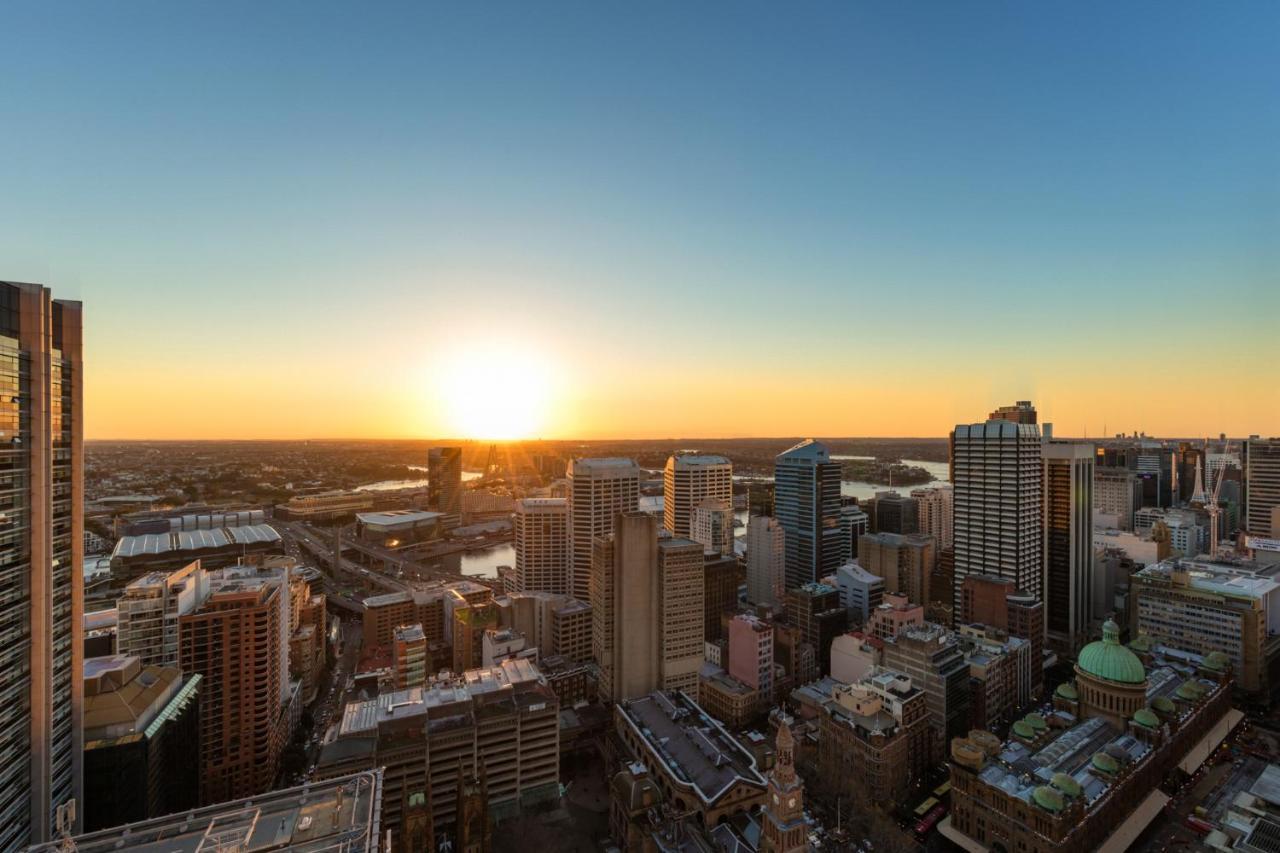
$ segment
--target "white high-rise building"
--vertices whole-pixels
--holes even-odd
[[[860,627],[865,625],[872,611],[882,603],[884,592],[884,579],[865,570],[856,560],[849,560],[838,568],[835,577],[841,604],[849,614],[849,624],[853,627]]]
[[[569,486],[571,565],[570,593],[580,600],[589,601],[593,542],[596,538],[612,535],[617,514],[636,511],[639,503],[641,468],[630,458],[582,458],[572,460],[567,467]]]
[[[1017,588],[1042,602],[1044,577],[1041,436],[1036,423],[1017,423],[1006,420],[991,420],[984,423],[957,425],[954,440],[954,518],[953,522],[955,613],[962,612],[961,590],[968,575],[991,575],[1011,580]]]
[[[909,495],[917,501],[919,526],[919,532],[933,536],[939,549],[951,547],[953,540],[953,515],[954,491],[951,485],[913,489]]]
[[[571,563],[569,515],[569,501],[564,498],[527,498],[516,501],[513,522],[515,560],[514,584],[516,592],[543,592],[566,595],[570,590],[569,572]]]
[[[1089,639],[1095,585],[1100,583],[1094,572],[1093,526],[1095,449],[1092,444],[1047,440],[1042,446],[1044,550],[1046,638],[1053,649],[1071,656]]]
[[[180,618],[199,607],[208,595],[208,577],[198,560],[174,572],[155,571],[138,578],[127,585],[122,596],[117,602],[117,653],[138,658],[143,666],[155,665],[173,667],[179,666]]]
[[[712,498],[732,505],[732,465],[728,459],[722,456],[689,454],[669,457],[664,472],[664,527],[674,536],[687,538],[691,536],[694,511],[705,499]]]
[[[730,503],[722,499],[706,498],[694,509],[690,538],[699,543],[708,551],[723,555],[733,554],[734,549],[734,539],[733,514]]]
[[[751,603],[768,605],[777,608],[782,606],[785,593],[785,533],[777,519],[766,516],[753,516],[749,519],[747,533],[747,576],[748,598]]]

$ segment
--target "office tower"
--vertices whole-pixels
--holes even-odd
[[[969,667],[964,654],[954,636],[940,626],[927,624],[920,627],[909,627],[885,642],[883,659],[886,667],[909,675],[913,684],[925,691],[931,729],[933,733],[930,764],[942,761],[951,738],[963,735],[968,729],[970,713]]]
[[[515,591],[524,592],[540,591],[559,594],[569,593],[570,541],[568,500],[563,498],[526,498],[515,502],[513,521],[515,560]]]
[[[996,420],[1010,422],[1018,424],[1027,424],[1034,425],[1038,423],[1036,410],[1029,401],[1017,401],[1014,405],[999,407],[988,415],[988,420]]]
[[[905,674],[879,668],[853,683],[836,685],[818,718],[818,735],[821,746],[817,756],[818,774],[827,790],[844,799],[871,804],[904,801],[914,783],[919,782],[927,771],[931,737],[925,693]]]
[[[747,540],[747,574],[748,600],[754,604],[767,605],[777,608],[781,606],[784,597],[785,583],[785,533],[777,519],[766,516],[751,516],[748,521]]]
[[[953,532],[955,555],[954,579],[958,597],[964,578],[972,574],[992,574],[1012,580],[1017,587],[1039,598],[1043,595],[1042,502],[1041,438],[1036,424],[994,420],[982,423],[955,427]]]
[[[734,537],[733,514],[730,502],[717,498],[707,498],[697,505],[693,512],[689,538],[700,543],[709,552],[724,555],[734,555]]]
[[[636,511],[619,515],[613,534],[597,539],[594,551],[591,598],[593,614],[593,651],[600,668],[599,692],[602,699],[616,701],[634,698],[658,689],[683,689],[696,696],[698,670],[703,656],[704,589],[703,550],[699,544],[687,539],[659,538],[658,518]]]
[[[443,524],[447,527],[457,526],[461,522],[462,506],[462,448],[455,446],[431,447],[428,451],[428,509],[444,514]]]
[[[693,514],[695,509],[707,498],[723,501],[728,505],[732,506],[732,466],[729,460],[722,456],[689,454],[669,457],[664,470],[664,527],[676,537],[691,538]]]
[[[137,657],[143,665],[179,666],[179,619],[202,603],[208,592],[208,576],[198,560],[174,572],[155,571],[129,582],[117,604],[117,650],[119,654]]]
[[[1245,443],[1245,525],[1250,535],[1256,537],[1280,539],[1280,530],[1273,527],[1273,510],[1280,506],[1280,438],[1275,437],[1267,439],[1251,436]]]
[[[658,690],[681,690],[696,696],[699,669],[703,660],[705,607],[704,598],[704,558],[702,546],[692,540],[677,538],[662,538],[657,547],[657,572],[659,581],[660,651],[661,668]]]
[[[904,595],[912,602],[924,606],[930,599],[930,589],[936,561],[935,542],[931,536],[916,534],[906,536],[881,532],[862,536],[859,546],[859,564],[870,573],[883,579],[885,592]]]
[[[877,532],[885,532],[899,534],[909,534],[919,532],[919,516],[918,507],[914,498],[904,496],[895,491],[882,491],[876,493],[874,500],[874,527]]]
[[[570,594],[581,600],[589,600],[593,544],[596,538],[610,536],[617,514],[633,512],[638,507],[641,470],[633,460],[624,458],[583,458],[572,460],[568,465],[570,516],[570,536],[572,555]]]
[[[49,289],[37,284],[0,282],[0,437],[7,479],[3,510],[6,534],[0,553],[5,570],[0,587],[0,619],[6,627],[0,661],[0,695],[7,697],[0,712],[0,826],[0,849],[9,850],[50,839],[59,805],[80,796],[82,772],[83,548],[83,386],[80,303],[52,299]]]
[[[730,676],[747,685],[758,692],[759,707],[771,707],[773,703],[773,689],[774,643],[773,628],[771,624],[750,614],[739,614],[729,621],[728,636],[729,661],[727,669]]]
[[[788,621],[799,629],[801,640],[813,648],[819,676],[830,672],[831,641],[848,628],[848,615],[841,603],[838,589],[827,584],[814,582],[788,590],[786,594],[786,613]]]
[[[205,805],[267,792],[275,780],[287,728],[281,695],[288,682],[279,652],[286,625],[282,619],[281,598],[286,590],[265,578],[244,577],[217,584],[199,607],[180,618],[180,667],[186,675],[201,675],[202,683],[199,698],[201,729],[199,752],[201,801]]]
[[[1049,440],[1042,447],[1045,588],[1043,592],[1048,618],[1047,639],[1053,649],[1072,657],[1088,638],[1095,584],[1092,531],[1095,452],[1093,445]]]
[[[870,520],[866,512],[852,499],[842,499],[839,518],[840,523],[843,561],[858,558],[858,539],[864,534],[869,532]]]
[[[199,805],[199,763],[191,760],[191,753],[200,736],[198,701],[201,677],[193,674],[184,679],[177,666],[143,665],[135,656],[115,655],[85,660],[85,749],[83,821],[87,832],[193,809]]]
[[[451,609],[452,671],[458,673],[481,666],[483,661],[483,642],[487,630],[501,628],[501,612],[496,602],[492,599],[481,603],[455,602]]]
[[[1133,530],[1134,513],[1142,506],[1142,481],[1134,472],[1123,468],[1096,468],[1094,478],[1094,505],[1095,517],[1100,526],[1111,527],[1124,531]]]
[[[884,580],[863,568],[857,561],[850,560],[840,566],[836,573],[836,585],[839,591],[841,603],[848,613],[849,625],[861,627],[866,624],[870,614],[881,602],[884,592]]]
[[[953,539],[952,529],[953,509],[953,488],[949,486],[934,487],[913,489],[910,494],[915,501],[918,511],[918,528],[919,532],[933,537],[939,549],[951,547]]]
[[[731,555],[726,556],[711,553],[705,554],[704,571],[704,638],[706,642],[715,642],[723,638],[722,614],[734,612],[738,609],[739,577],[739,564],[737,558]]]
[[[785,581],[788,589],[811,583],[835,571],[844,556],[839,525],[841,468],[838,462],[831,461],[827,447],[809,438],[777,456],[775,460],[775,497],[776,515],[785,535]]]

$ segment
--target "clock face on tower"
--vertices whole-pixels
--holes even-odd
[[[788,806],[790,807],[794,807],[796,802],[794,798],[790,798],[788,801]]]
[[[779,798],[778,796],[775,792],[773,796],[773,801],[776,806],[779,802]]]

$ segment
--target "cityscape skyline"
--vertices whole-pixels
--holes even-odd
[[[0,138],[0,180],[19,203],[0,211],[0,250],[8,280],[41,282],[95,307],[85,338],[88,439],[395,437],[427,436],[589,438],[809,435],[937,436],[998,400],[1035,399],[1064,436],[1141,431],[1159,435],[1280,434],[1280,397],[1262,392],[1277,353],[1271,326],[1280,306],[1277,189],[1280,74],[1271,44],[1280,12],[1273,4],[1028,7],[816,7],[810,16],[769,9],[739,16],[688,8],[434,11],[419,7],[223,3],[202,7],[29,7],[4,14],[10,47],[0,58],[5,115],[25,132]],[[1187,355],[1167,382],[1116,369],[1117,358]],[[141,383],[165,399],[162,407],[135,405]],[[1229,340],[1231,367],[1202,354]],[[783,394],[790,406],[758,405]]]

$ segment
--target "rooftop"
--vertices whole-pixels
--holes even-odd
[[[357,513],[356,517],[357,521],[365,525],[393,527],[413,526],[427,522],[433,522],[443,517],[442,513],[417,510],[391,510],[379,512]]]
[[[827,447],[814,439],[805,439],[777,456],[775,461],[783,463],[801,463],[824,462],[830,461],[830,455]]]
[[[123,848],[138,853],[204,853],[233,849],[247,851],[287,850],[302,853],[343,850],[347,853],[376,853],[379,849],[382,770],[376,769],[306,785],[78,836],[73,840],[79,853],[113,853]],[[30,848],[41,853],[54,853],[61,849],[59,841]]]
[[[122,537],[117,543],[112,558],[129,558],[175,552],[204,550],[236,546],[280,542],[281,536],[268,524],[149,534]]]
[[[695,467],[725,465],[731,465],[730,460],[723,456],[707,454],[686,454],[669,457],[668,464],[674,463],[677,467]]]
[[[1263,599],[1280,590],[1280,583],[1275,579],[1280,572],[1280,565],[1271,565],[1223,563],[1206,559],[1171,559],[1144,568],[1136,573],[1138,577],[1173,581],[1175,574],[1184,574],[1191,588],[1234,598],[1251,599]]]
[[[699,798],[706,804],[713,804],[736,783],[741,782],[764,788],[767,782],[756,768],[754,758],[714,719],[684,693],[655,691],[643,697],[623,702],[615,710],[641,738],[673,777],[691,785]]]

